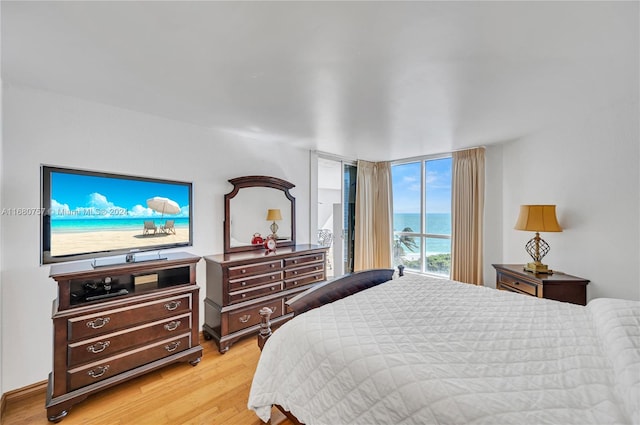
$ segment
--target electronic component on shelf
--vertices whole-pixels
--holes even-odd
[[[115,297],[128,294],[128,290],[124,289],[122,289],[116,292],[111,292],[103,294],[92,296],[90,296],[86,297],[86,301],[93,301],[102,299]]]

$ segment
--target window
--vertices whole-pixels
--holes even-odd
[[[425,273],[449,276],[451,259],[451,157],[442,157],[392,164],[393,218],[393,255],[394,266],[402,264],[409,270]]]

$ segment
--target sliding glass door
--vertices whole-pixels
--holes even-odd
[[[327,274],[328,278],[339,276],[353,271],[353,263],[355,208],[356,164],[338,158],[317,154],[317,203],[316,244],[328,246]]]
[[[343,163],[343,203],[341,208],[343,215],[343,270],[343,274],[349,273],[353,272],[354,268],[355,214],[355,199],[356,185],[357,169],[356,165]]]

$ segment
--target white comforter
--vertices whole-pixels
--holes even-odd
[[[300,315],[275,331],[263,350],[252,384],[248,405],[262,420],[269,420],[271,404],[279,404],[307,425],[322,424],[595,424],[640,423],[640,302],[604,299],[594,300],[585,307],[415,275],[407,275]]]

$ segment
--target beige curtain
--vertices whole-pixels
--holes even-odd
[[[391,168],[389,162],[377,162],[357,161],[357,172],[355,216],[354,271],[364,270],[374,268],[392,268],[391,248],[392,240],[391,236],[392,216]]]
[[[452,180],[452,252],[451,277],[454,280],[483,286],[483,224],[485,167],[484,148],[477,148],[453,153]]]

